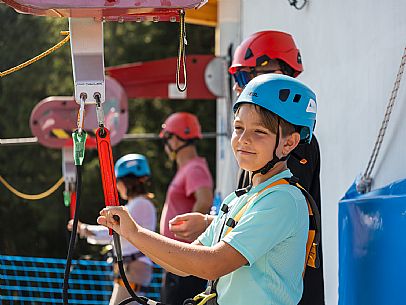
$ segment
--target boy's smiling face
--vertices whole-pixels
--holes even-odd
[[[273,157],[273,153],[277,136],[264,126],[260,115],[254,105],[248,104],[242,104],[239,108],[235,115],[233,126],[233,134],[231,139],[231,143],[235,157],[240,167],[241,168],[248,171],[254,171],[260,169],[270,161]]]

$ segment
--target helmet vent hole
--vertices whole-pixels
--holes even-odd
[[[259,57],[256,60],[256,66],[263,66],[261,67],[268,65],[272,60],[269,56],[265,55],[263,55]]]
[[[301,97],[301,95],[299,94],[295,94],[293,101],[294,103],[298,103],[300,101]]]
[[[254,55],[251,49],[249,47],[246,51],[244,59],[246,60],[254,56]]]
[[[281,89],[279,92],[279,97],[280,101],[284,102],[288,99],[290,94],[290,90],[288,89]]]

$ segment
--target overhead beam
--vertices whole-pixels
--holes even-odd
[[[216,27],[217,25],[217,10],[218,0],[209,0],[204,6],[199,9],[191,9],[186,11],[186,22],[190,24],[202,25],[205,26]]]

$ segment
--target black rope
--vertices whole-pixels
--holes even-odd
[[[76,242],[77,231],[78,221],[78,213],[80,204],[81,194],[82,177],[81,172],[81,166],[76,164],[76,172],[77,176],[76,185],[76,205],[74,217],[73,227],[70,239],[65,269],[64,275],[63,290],[63,304],[65,305],[69,304],[68,298],[69,280],[69,276],[71,269],[72,257]]]
[[[113,238],[115,250],[116,250],[117,262],[119,269],[120,275],[127,290],[131,297],[120,302],[119,305],[122,305],[127,304],[132,301],[135,301],[139,303],[139,304],[146,305],[148,304],[148,299],[146,298],[142,298],[137,295],[131,287],[125,274],[125,272],[123,262],[123,258],[121,248],[121,243],[119,234],[114,231],[113,232]]]

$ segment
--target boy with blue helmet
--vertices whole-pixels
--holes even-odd
[[[267,30],[254,33],[248,37],[236,48],[229,72],[234,78],[235,83],[233,89],[239,95],[247,84],[256,76],[264,74],[281,74],[296,77],[303,72],[302,56],[292,36],[288,33],[272,30]],[[313,136],[310,142],[298,145],[287,162],[289,168],[302,186],[308,191],[316,203],[319,211],[321,210],[320,180],[320,151],[317,139]],[[320,251],[320,268],[307,270],[304,280],[305,289],[299,305],[324,305],[324,288],[322,256],[322,251]],[[176,236],[194,238],[198,237],[201,233],[213,219],[211,215],[204,215],[197,213],[187,213],[176,217],[171,221],[183,224],[170,227]],[[238,176],[238,187],[242,192],[249,184],[249,174],[242,169]]]
[[[117,180],[117,189],[122,199],[127,201],[126,207],[131,215],[139,224],[148,229],[154,231],[156,227],[156,210],[154,204],[151,202],[152,194],[148,192],[149,181],[151,174],[150,168],[146,157],[140,154],[127,154],[118,159],[115,164],[115,172]],[[126,275],[132,288],[140,294],[145,293],[152,278],[153,265],[151,260],[125,239],[121,238],[124,267],[126,271]],[[92,244],[108,244],[112,242],[111,236],[105,227],[97,225],[90,225],[78,222],[78,231],[81,237],[86,237],[88,242]],[[114,285],[109,305],[116,305],[130,297],[130,296],[120,276],[117,265],[115,268]],[[68,229],[72,228],[72,220],[68,225]]]
[[[222,211],[200,237],[191,244],[176,241],[147,230],[138,224],[123,207],[111,207],[101,211],[98,223],[116,231],[166,269],[181,276],[194,275],[211,281],[205,294],[196,297],[194,303],[200,303],[205,295],[210,301],[206,304],[235,305],[258,304],[295,305],[299,302],[303,289],[302,276],[304,267],[307,262],[306,246],[309,230],[309,216],[306,200],[301,191],[290,183],[291,174],[286,164],[286,159],[301,140],[310,140],[316,118],[316,99],[314,93],[306,86],[292,78],[281,75],[263,75],[255,78],[249,83],[235,105],[234,129],[231,143],[235,157],[240,167],[251,173],[251,188],[241,194],[232,193],[223,202]],[[294,121],[297,112],[303,112],[304,121]],[[113,219],[117,215],[120,221]],[[273,166],[268,165],[271,160]]]

